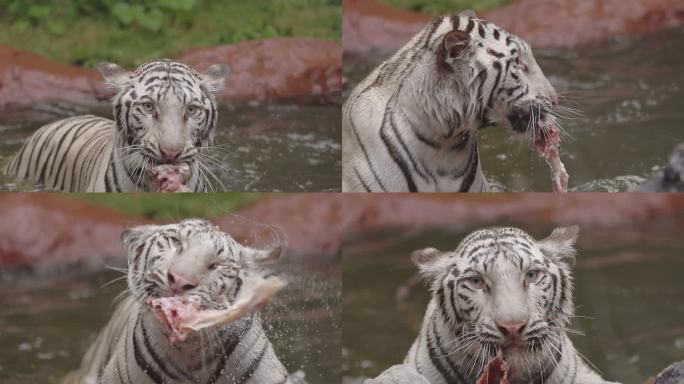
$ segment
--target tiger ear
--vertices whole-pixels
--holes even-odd
[[[445,260],[444,253],[432,247],[429,247],[412,252],[411,257],[412,262],[417,266],[421,275],[428,280],[432,281],[439,273],[443,268],[442,261]]]
[[[215,64],[210,67],[206,72],[199,75],[203,86],[210,92],[216,92],[222,89],[226,78],[229,73],[229,69],[228,66],[220,64]]]
[[[542,240],[537,242],[538,245],[543,254],[552,259],[558,261],[567,258],[574,259],[575,252],[575,248],[574,246],[577,240],[579,232],[579,226],[576,225],[568,227],[561,227],[554,230],[549,236]]]
[[[471,18],[478,18],[476,14],[473,10],[464,10],[459,13],[460,16],[463,16]]]
[[[132,74],[122,68],[118,65],[113,63],[101,63],[97,65],[97,69],[103,78],[107,86],[117,90],[123,88],[131,79]]]
[[[270,249],[256,249],[244,246],[241,252],[241,258],[244,262],[261,266],[272,265],[276,263],[279,259],[283,252],[283,249],[280,245]]]
[[[149,234],[155,231],[159,227],[155,225],[140,225],[123,231],[121,236],[121,240],[126,250],[129,254],[134,251],[143,239]]]
[[[445,54],[444,56],[447,63],[454,64],[452,63],[464,57],[470,45],[471,39],[469,34],[460,30],[453,30],[446,34],[443,40],[443,47]]]

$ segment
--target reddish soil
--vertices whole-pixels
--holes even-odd
[[[488,225],[509,221],[566,225],[617,227],[664,218],[682,219],[684,210],[684,194],[603,194],[579,193],[560,196],[541,193],[486,195],[425,194],[421,195],[397,194],[359,194],[305,193],[267,197],[230,215],[211,220],[240,241],[261,247],[274,245],[273,228],[287,237],[287,255],[322,260],[336,259],[343,240],[352,241],[355,236],[372,231],[400,228],[466,228],[474,224]],[[56,194],[11,193],[0,195],[0,269],[48,269],[78,264],[100,269],[105,260],[122,258],[123,254],[119,238],[124,228],[144,222],[143,220],[122,214],[108,208],[72,197]],[[629,262],[631,256],[627,253],[610,262]]]
[[[68,266],[72,264],[101,268],[104,260],[124,254],[120,241],[120,235],[125,228],[141,221],[108,208],[72,197],[50,193],[5,193],[0,195],[0,211],[2,215],[0,222],[0,269],[25,268],[46,270]]]
[[[684,210],[684,194],[612,194],[576,193],[559,196],[547,193],[536,193],[510,194],[387,194],[382,195],[370,194],[344,194],[342,198],[343,212],[342,232],[345,239],[371,231],[397,228],[444,227],[456,229],[470,227],[474,224],[481,225],[489,225],[509,221],[536,223],[547,223],[555,225],[577,225],[614,227],[646,221],[655,218],[681,217]]]
[[[0,269],[8,270],[47,271],[70,267],[77,267],[85,269],[99,269],[107,262],[121,262],[124,252],[120,242],[120,235],[125,228],[146,222],[144,220],[123,214],[104,206],[64,195],[48,193],[0,193],[0,210],[3,214],[0,220]],[[335,194],[305,194],[268,197],[229,216],[211,220],[240,241],[257,246],[272,246],[273,234],[270,229],[274,226],[287,238],[287,254],[297,257],[322,256],[336,257],[340,244],[340,201]]]
[[[516,0],[510,4],[478,15],[525,39],[536,47],[566,47],[607,40],[617,37],[633,36],[665,29],[684,26],[684,0]],[[425,15],[394,9],[376,0],[345,0],[343,16],[343,45],[345,53],[363,54],[374,51],[382,53],[390,53],[402,46],[418,31],[423,27],[430,17]]]
[[[220,101],[243,100],[264,100],[273,98],[322,97],[335,96],[341,87],[341,47],[338,42],[304,38],[275,38],[243,42],[238,44],[192,49],[180,54],[176,59],[192,66],[201,71],[216,63],[225,63],[230,67],[230,72],[224,88],[218,95]],[[38,103],[53,103],[62,102],[87,105],[105,102],[111,95],[111,91],[106,90],[98,73],[92,69],[60,64],[36,54],[17,50],[7,46],[0,46],[0,108],[28,106]]]
[[[341,88],[341,60],[342,50],[339,42],[302,38],[275,38],[271,39],[249,41],[232,45],[192,49],[178,55],[179,60],[201,71],[206,70],[211,64],[226,63],[230,69],[225,86],[219,97],[224,100],[285,98],[306,96],[315,97],[335,95]]]

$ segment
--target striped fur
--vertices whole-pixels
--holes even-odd
[[[436,17],[392,57],[383,63],[355,87],[343,108],[343,191],[390,192],[467,192],[486,191],[488,187],[482,171],[475,136],[479,129],[496,124],[509,127],[515,132],[533,137],[536,130],[543,129],[541,123],[553,120],[552,108],[557,102],[557,95],[537,64],[528,44],[519,38],[486,21],[477,19],[471,14]]]
[[[457,384],[474,383],[488,360],[500,349],[511,368],[510,383],[585,384],[607,383],[585,365],[565,332],[574,312],[572,300],[572,278],[565,258],[574,257],[574,245],[578,232],[578,227],[558,228],[546,239],[537,241],[521,230],[514,228],[493,228],[476,231],[465,238],[454,252],[441,252],[431,248],[414,252],[413,259],[431,286],[432,296],[425,315],[421,331],[406,357],[405,363],[414,368],[434,384]],[[515,321],[524,325],[516,346],[512,347],[501,325]]]
[[[70,192],[118,192],[157,191],[157,186],[147,173],[148,168],[164,163],[188,163],[192,172],[187,184],[191,191],[201,192],[207,189],[207,175],[213,175],[204,163],[207,155],[203,153],[212,143],[218,114],[215,100],[212,93],[220,89],[228,70],[221,66],[212,66],[206,74],[200,74],[186,65],[169,60],[156,60],[141,66],[130,74],[114,64],[104,64],[98,67],[107,84],[118,92],[112,101],[114,121],[93,116],[77,116],[58,121],[42,127],[31,136],[5,167],[5,174],[15,177],[32,180],[51,190]]]
[[[204,220],[188,220],[174,225],[136,227],[124,233],[123,240],[128,253],[128,284],[131,295],[120,304],[106,327],[102,330],[82,361],[80,369],[66,377],[64,384],[106,383],[110,384],[179,383],[267,384],[290,383],[287,371],[275,354],[272,346],[262,328],[259,314],[254,314],[227,325],[206,329],[191,335],[184,341],[171,344],[164,328],[146,305],[148,299],[170,295],[171,283],[168,277],[171,270],[180,270],[189,277],[199,277],[199,285],[182,293],[184,297],[200,297],[201,309],[221,309],[223,298],[234,300],[246,280],[251,276],[264,274],[263,265],[279,255],[280,250],[262,251],[243,246]]]

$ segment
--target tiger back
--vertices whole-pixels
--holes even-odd
[[[6,164],[4,173],[13,177],[30,180],[39,183],[48,190],[92,192],[105,191],[104,177],[106,173],[114,137],[114,124],[112,120],[90,115],[68,118],[43,126],[25,141],[18,153]]]

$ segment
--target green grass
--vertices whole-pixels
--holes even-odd
[[[181,51],[191,47],[220,45],[254,39],[281,36],[300,36],[339,40],[341,35],[341,0],[253,0],[239,1],[185,0],[194,8],[184,11],[170,10],[154,4],[168,3],[172,0],[156,0],[134,5],[152,14],[161,15],[155,23],[150,24],[148,16],[139,16],[140,21],[125,13],[121,14],[114,11],[121,3],[132,4],[139,0],[118,1],[114,0],[98,0],[99,8],[90,5],[84,0],[62,0],[50,3],[43,0],[0,0],[0,44],[8,45],[42,54],[59,62],[93,67],[100,61],[116,62],[130,68],[157,57],[173,57]],[[44,9],[52,10],[49,14]]]
[[[453,13],[469,9],[477,12],[487,10],[505,4],[511,0],[381,0],[385,3],[396,7],[418,12],[428,13],[434,15],[440,14]]]
[[[198,217],[208,218],[223,215],[250,204],[264,197],[266,194],[252,193],[180,194],[96,194],[76,193],[69,196],[77,199],[81,199],[108,206],[117,210],[131,215],[160,220],[177,220],[185,218]]]

